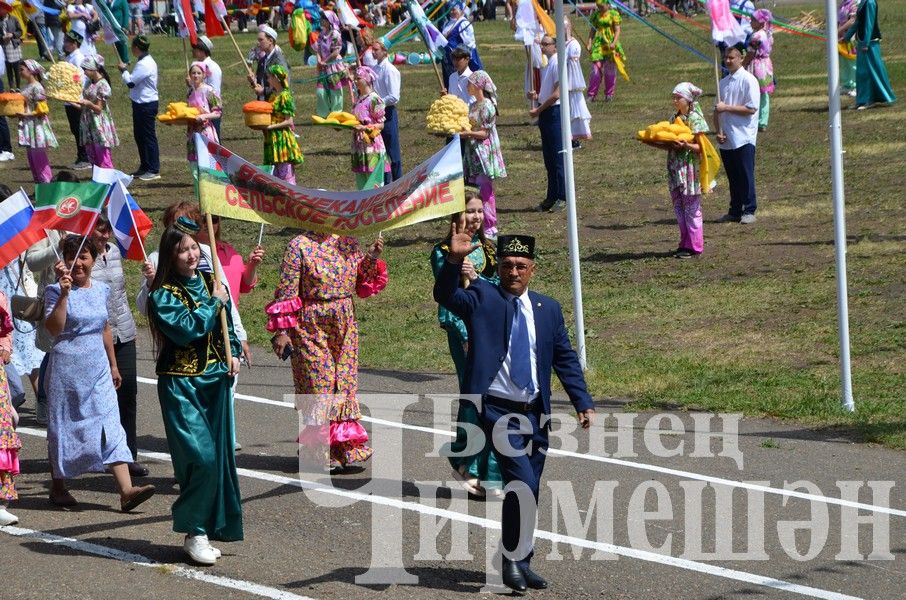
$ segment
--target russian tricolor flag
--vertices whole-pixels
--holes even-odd
[[[146,260],[143,242],[154,225],[140,208],[134,199],[128,192],[122,181],[117,181],[112,185],[107,206],[107,215],[112,227],[113,234],[123,257],[128,259],[140,261]]]
[[[0,268],[7,266],[34,244],[46,237],[46,233],[43,229],[29,225],[34,211],[26,194],[21,190],[0,203]]]

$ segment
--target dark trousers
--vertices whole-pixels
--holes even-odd
[[[139,173],[160,173],[158,140],[156,134],[156,127],[158,107],[158,102],[139,103],[132,101],[133,129],[140,160]]]
[[[6,62],[6,71],[8,84],[11,89],[18,89],[21,87],[20,78],[21,77],[20,70],[20,66],[23,61]]]
[[[127,342],[118,342],[114,344],[114,349],[117,365],[122,381],[121,385],[117,390],[117,397],[119,409],[120,421],[126,435],[127,445],[132,453],[133,459],[137,459],[136,431],[137,425],[137,378],[136,355],[136,345],[134,340]]]
[[[402,165],[399,138],[399,121],[396,106],[388,106],[385,110],[385,120],[384,127],[381,132],[392,170],[384,175],[384,183],[387,184],[402,177]]]
[[[538,119],[538,124],[540,131],[543,157],[545,168],[547,172],[547,193],[543,204],[548,207],[553,205],[556,200],[565,200],[564,158],[561,154],[562,146],[562,139],[560,125],[560,105],[554,105],[540,113]]]
[[[0,152],[12,152],[12,148],[7,118],[5,117],[0,117]],[[4,92],[2,77],[0,77],[0,92]]]
[[[730,192],[730,206],[728,212],[732,217],[739,218],[745,214],[754,214],[757,209],[755,179],[755,146],[750,143],[732,150],[720,150],[721,159],[727,176]]]
[[[64,107],[68,121],[70,130],[75,139],[77,150],[76,162],[89,162],[85,146],[81,143],[80,132],[80,125],[81,109],[77,106],[64,103]]]
[[[217,135],[218,143],[222,144],[223,142],[221,135],[221,117],[216,119],[212,119],[212,123]]]
[[[534,535],[534,528],[540,484],[548,446],[548,430],[540,426],[541,401],[536,399],[534,410],[526,413],[516,413],[509,409],[494,404],[492,399],[485,397],[481,410],[482,424],[487,440],[494,443],[493,430],[498,420],[508,415],[507,430],[508,448],[493,446],[505,486],[513,482],[523,482],[533,494],[533,502],[526,498],[521,503],[515,491],[507,491],[503,501],[501,536],[504,550],[510,559],[527,567],[533,555],[531,543]],[[532,433],[527,434],[519,433],[520,424],[515,420],[515,414],[523,414],[531,425]],[[524,538],[523,544],[527,544],[528,553],[517,552],[520,536]],[[507,452],[518,456],[504,456]],[[524,451],[530,444],[532,450]]]

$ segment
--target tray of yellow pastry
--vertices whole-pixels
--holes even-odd
[[[316,115],[312,115],[311,118],[314,125],[327,126],[337,129],[353,129],[360,124],[357,118],[351,113],[340,111],[330,112],[325,119]]]
[[[159,122],[169,125],[187,125],[197,123],[196,118],[200,113],[198,108],[189,106],[184,102],[174,102],[167,105],[167,112],[158,116],[157,118]]]

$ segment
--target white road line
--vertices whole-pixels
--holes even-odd
[[[810,501],[853,508],[901,517],[906,517],[906,510],[824,496],[734,480],[727,479],[643,463],[589,454],[578,453],[556,449],[549,449],[548,455],[575,458],[664,474],[691,480],[696,480],[721,485]],[[456,437],[453,432],[395,422],[364,416],[361,421],[403,429],[451,437]],[[237,393],[236,398],[256,403],[291,408],[295,408],[294,404],[265,398]],[[138,382],[156,385],[157,380],[138,376]]]
[[[723,578],[825,600],[863,600],[858,597],[789,582],[756,574],[646,551],[574,537],[539,529],[535,533],[535,537],[555,542],[669,566]],[[377,495],[345,490],[301,479],[248,469],[240,468],[236,472],[244,477],[371,503],[463,522],[490,530],[500,530],[499,522],[468,514]],[[170,463],[170,454],[147,451],[139,451],[139,456]],[[46,431],[23,427],[17,431],[21,434],[46,437]]]
[[[77,551],[115,560],[137,566],[158,569],[162,572],[180,577],[209,583],[233,590],[237,590],[261,597],[276,600],[313,600],[308,597],[243,580],[239,580],[212,574],[178,565],[157,562],[143,556],[76,539],[63,537],[40,531],[12,526],[0,527],[0,531],[14,536],[49,544],[67,547]]]

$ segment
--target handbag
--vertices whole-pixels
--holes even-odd
[[[25,294],[14,294],[10,300],[10,306],[14,319],[36,323],[44,319],[44,298],[41,296],[32,297]],[[25,291],[23,283],[24,261],[21,257],[19,261],[20,270],[16,290],[20,288]]]

